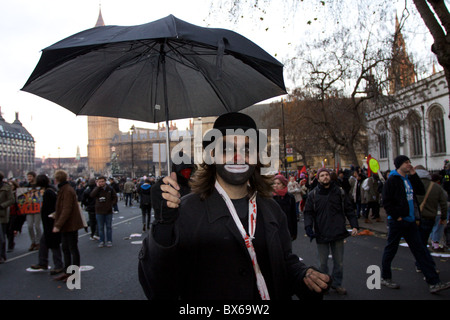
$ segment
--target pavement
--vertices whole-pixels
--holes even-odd
[[[369,219],[370,223],[365,222],[365,218],[362,217],[358,219],[359,226],[360,228],[360,232],[365,229],[383,234],[387,234],[388,233],[387,222],[387,216],[385,211],[384,208],[380,208],[380,214],[381,222],[377,222],[373,219]],[[372,212],[369,212],[369,217],[371,213]]]

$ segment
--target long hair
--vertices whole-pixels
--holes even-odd
[[[211,195],[215,188],[216,174],[216,164],[209,165],[205,163],[201,163],[190,180],[190,186],[193,193],[199,194],[201,199],[204,200]],[[253,174],[249,179],[247,190],[248,190],[248,196],[252,196],[257,191],[259,196],[268,198],[272,197],[272,180],[273,176],[265,175],[261,175],[261,168],[264,167],[259,161],[259,159]]]

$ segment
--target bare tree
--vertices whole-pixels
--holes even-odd
[[[431,48],[432,52],[436,55],[439,64],[443,67],[447,82],[450,83],[450,34],[449,36],[450,28],[450,14],[444,0],[413,0],[413,1],[425,24],[429,30],[434,40],[434,43]]]

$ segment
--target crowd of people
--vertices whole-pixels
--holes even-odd
[[[305,299],[305,292],[325,293],[330,287],[340,294],[348,294],[343,284],[344,239],[358,234],[360,218],[366,223],[388,223],[388,241],[381,258],[382,274],[381,285],[398,290],[399,285],[392,281],[391,264],[403,236],[416,260],[417,271],[423,273],[431,294],[450,288],[450,282],[442,282],[426,244],[435,227],[438,241],[443,237],[442,228],[447,222],[447,195],[445,191],[445,180],[450,186],[450,165],[441,185],[439,176],[433,176],[433,192],[425,192],[424,185],[428,186],[431,175],[423,175],[424,167],[413,167],[408,157],[402,155],[395,158],[395,169],[383,175],[357,167],[336,172],[327,168],[304,172],[299,177],[279,174],[267,180],[260,175],[261,164],[251,164],[245,154],[246,147],[235,141],[234,159],[224,154],[222,163],[201,164],[193,176],[188,194],[182,193],[176,174],[166,177],[153,186],[156,221],[140,252],[139,279],[148,299],[219,298],[266,299],[270,297],[282,298],[294,294]],[[306,235],[317,244],[318,268],[309,267],[297,262],[288,243],[297,240],[297,222],[303,218]],[[252,119],[240,114],[232,113],[218,117],[213,127],[223,133],[223,137],[214,142],[217,149],[230,142],[225,129],[257,129]],[[223,239],[242,238],[253,264],[253,271],[247,270],[243,251]],[[283,259],[273,251],[274,246],[286,254]],[[380,212],[381,206],[386,211],[387,221],[383,221]],[[330,251],[333,264],[331,275],[328,266]],[[267,197],[274,199],[277,207],[266,201]],[[262,244],[260,239],[271,239],[270,243]],[[313,275],[314,282],[309,282],[309,275]],[[443,250],[439,247],[432,246],[433,250]],[[278,212],[285,217],[279,220]],[[275,224],[278,231],[273,235]],[[247,144],[252,139],[246,136]],[[235,274],[232,270],[243,270]]]
[[[142,213],[143,232],[149,228],[151,219],[151,205],[150,188],[155,179],[144,177],[140,179],[117,179],[100,176],[94,179],[79,179],[75,182],[64,170],[57,170],[52,178],[42,174],[37,175],[33,170],[27,173],[26,180],[22,181],[14,179],[6,180],[4,176],[0,171],[0,263],[4,263],[7,259],[6,253],[14,251],[15,245],[15,237],[22,232],[22,228],[26,224],[30,240],[29,251],[38,251],[38,262],[29,267],[35,270],[47,270],[49,266],[49,253],[52,252],[53,266],[50,275],[56,275],[55,280],[65,281],[70,276],[65,272],[70,265],[80,266],[80,253],[78,249],[78,230],[83,229],[90,234],[90,239],[98,242],[98,247],[112,247],[112,215],[119,212],[118,201],[123,200],[126,206],[133,206],[139,202]],[[25,201],[30,201],[32,207],[37,201],[39,205],[37,211],[29,211],[29,205],[24,205]],[[20,200],[24,192],[33,196],[33,200]],[[86,211],[88,219],[84,217]]]
[[[390,265],[395,255],[401,238],[405,238],[416,260],[416,271],[424,273],[425,278],[430,285],[430,291],[435,292],[448,288],[449,284],[440,281],[427,246],[434,252],[444,252],[450,244],[449,228],[447,222],[450,198],[450,164],[446,160],[444,169],[437,173],[431,173],[420,165],[413,167],[408,157],[401,155],[394,160],[396,169],[383,173],[379,172],[375,173],[360,167],[336,171],[323,168],[302,173],[298,177],[294,174],[289,175],[289,181],[282,175],[275,176],[273,181],[274,197],[288,217],[292,239],[296,238],[297,232],[292,218],[296,215],[298,219],[303,218],[306,235],[317,242],[319,269],[328,274],[328,258],[330,251],[333,263],[332,280],[333,285],[339,294],[347,294],[346,289],[342,287],[344,240],[349,234],[346,230],[346,225],[350,225],[352,230],[351,235],[356,235],[359,227],[358,219],[363,219],[365,224],[387,222],[389,232],[387,245],[382,258],[383,275],[382,284],[390,288],[400,288],[391,278]],[[399,218],[399,212],[412,210],[411,217]],[[379,215],[383,206],[388,218],[386,222]]]

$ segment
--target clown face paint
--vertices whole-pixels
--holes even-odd
[[[216,170],[218,175],[227,183],[234,185],[239,185],[246,184],[249,179],[252,175],[255,169],[255,166],[246,164],[242,165],[240,164],[232,165],[226,164],[228,165],[216,165]]]

